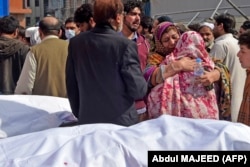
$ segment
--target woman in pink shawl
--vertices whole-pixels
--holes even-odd
[[[165,78],[163,73],[159,77],[164,80],[164,81],[153,88],[148,96],[148,113],[150,118],[155,118],[163,114],[166,114],[176,116],[192,118],[218,119],[219,113],[214,88],[208,91],[202,86],[194,86],[195,80],[194,72],[183,72],[178,73],[171,77]],[[166,56],[165,60],[161,63],[160,68],[164,71],[166,64],[172,64],[172,68],[175,70],[176,67],[171,63],[178,60],[183,57],[201,58],[203,66],[206,70],[210,71],[214,69],[214,62],[210,59],[205,47],[204,42],[202,38],[197,32],[192,31],[188,31],[183,33],[177,43],[175,48],[173,52]],[[199,90],[203,94],[198,97],[194,96],[194,88]]]

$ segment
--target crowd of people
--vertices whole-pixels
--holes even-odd
[[[36,27],[22,28],[15,17],[9,15],[0,18],[0,94],[21,94],[54,96],[68,98],[73,113],[78,119],[78,124],[97,123],[112,123],[127,126],[158,117],[163,114],[198,119],[213,119],[244,123],[250,126],[250,71],[250,21],[245,21],[237,32],[235,29],[236,23],[235,17],[228,13],[219,14],[212,20],[206,20],[193,26],[188,27],[181,23],[177,23],[171,18],[167,16],[162,16],[154,19],[143,14],[143,9],[140,1],[128,0],[125,4],[119,0],[97,0],[92,4],[84,4],[77,8],[73,16],[68,18],[63,22],[52,16],[45,16]],[[204,70],[202,76],[195,76],[194,71],[197,58],[201,59]]]

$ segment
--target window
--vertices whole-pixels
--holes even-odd
[[[38,7],[39,5],[39,0],[35,0],[35,6]]]
[[[27,27],[31,26],[31,18],[30,17],[26,17],[26,25]]]
[[[30,0],[26,0],[27,6],[28,7],[30,7]]]
[[[40,19],[40,17],[35,17],[35,20],[36,24],[39,23]]]
[[[23,0],[23,7],[24,9],[30,7],[30,0]]]

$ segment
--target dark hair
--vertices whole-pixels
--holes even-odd
[[[240,45],[246,45],[250,50],[250,30],[247,30],[247,31],[243,33],[239,36],[238,43]]]
[[[71,23],[74,22],[75,24],[74,18],[72,17],[70,17],[66,19],[65,24],[66,26],[67,23]]]
[[[59,20],[61,25],[60,30],[61,30],[61,34],[60,39],[67,40],[67,38],[65,34],[65,26],[61,20]]]
[[[174,23],[174,22],[170,17],[165,15],[166,16],[161,16],[157,18],[158,21],[158,25],[159,24],[166,21],[169,22]]]
[[[10,15],[9,16],[5,16],[0,19],[0,32],[2,33],[11,34],[15,32],[17,28],[18,30],[19,26],[19,21],[14,17]]]
[[[81,6],[77,8],[74,14],[74,22],[77,23],[84,23],[84,22],[88,23],[93,16],[93,8],[92,4],[86,3],[87,4],[82,4]]]
[[[137,7],[138,8],[139,8],[141,12],[143,12],[142,7],[142,2],[141,1],[133,0],[129,0],[125,3],[124,4],[124,12],[128,13],[132,11],[133,9]]]
[[[19,36],[23,38],[25,38],[25,32],[26,30],[23,26],[19,25],[18,30],[19,30],[18,35]]]
[[[39,27],[42,32],[46,35],[58,35],[60,30],[61,30],[61,25],[62,25],[60,21],[54,17],[52,16],[47,16],[43,18],[39,23]],[[55,23],[47,21],[47,20],[45,19],[50,17],[54,19],[56,19]]]
[[[141,22],[140,23],[143,28],[148,28],[149,30],[149,32],[151,32],[153,25],[153,19],[149,16],[144,16],[141,18]]]
[[[95,0],[94,5],[94,15],[93,17],[96,24],[105,24],[109,23],[110,18],[111,19],[115,19],[117,15],[118,14],[122,14],[123,10],[123,4],[121,0]]]
[[[198,32],[200,27],[200,23],[194,23],[190,24],[187,26],[189,30],[195,31]]]
[[[182,34],[187,31],[191,31],[190,30],[185,24],[180,22],[181,23],[176,23],[175,25],[176,27],[180,33],[181,34]]]
[[[241,26],[241,29],[242,27],[245,31],[246,30],[250,29],[250,21],[248,20],[246,20],[246,22],[245,20]]]
[[[224,30],[226,33],[230,33],[235,34],[235,30],[236,32],[235,28],[236,24],[235,17],[232,15],[228,13],[223,13],[219,15],[214,18],[216,22],[218,25],[222,23],[223,25]]]

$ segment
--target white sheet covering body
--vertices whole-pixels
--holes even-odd
[[[0,167],[59,167],[63,166],[78,167],[147,167],[147,151],[150,150],[250,150],[250,127],[242,124],[216,120],[200,120],[163,115],[159,118],[143,122],[130,127],[125,127],[109,124],[91,124],[72,127],[56,128],[13,137],[0,140]]]
[[[0,123],[2,122],[2,125],[0,124],[0,129],[7,134],[8,137],[13,136],[19,135],[47,129],[57,127],[64,122],[71,122],[77,120],[72,113],[71,110],[68,99],[64,98],[48,96],[24,95],[0,95]],[[0,138],[4,138],[3,134]]]

